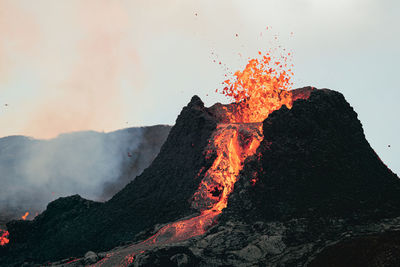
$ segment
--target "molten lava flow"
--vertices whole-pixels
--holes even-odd
[[[193,198],[192,206],[200,211],[200,215],[168,224],[162,228],[154,235],[148,239],[111,255],[94,266],[127,266],[132,263],[134,256],[141,253],[150,248],[161,245],[180,242],[196,236],[204,234],[211,226],[215,224],[218,216],[227,205],[228,198],[233,189],[239,173],[243,166],[244,160],[249,156],[254,154],[262,139],[262,123],[257,123],[239,124],[233,123],[218,125],[205,152],[206,155],[217,154],[213,164],[205,174],[203,179],[198,189]],[[118,260],[121,256],[125,257],[123,261]]]
[[[293,72],[288,68],[287,57],[283,57],[281,61],[273,60],[269,53],[260,59],[251,59],[245,69],[234,74],[235,78],[223,82],[226,86],[221,92],[236,102],[227,106],[218,105],[211,112],[220,122],[213,134],[204,153],[206,157],[216,156],[212,166],[206,171],[200,184],[192,199],[192,207],[199,211],[200,215],[168,224],[162,228],[154,235],[148,239],[111,254],[95,266],[127,266],[133,262],[135,255],[142,253],[146,250],[159,245],[179,242],[205,233],[216,221],[218,216],[227,205],[229,196],[232,192],[246,158],[254,154],[263,138],[262,131],[262,122],[273,111],[284,105],[291,109],[294,100],[309,97],[309,92],[294,92],[289,90],[292,84],[290,80]],[[255,175],[251,182],[252,186],[258,181]],[[204,173],[202,168],[198,174]]]
[[[243,165],[244,160],[249,156],[254,154],[262,138],[261,127],[261,123],[253,124],[223,124],[218,126],[212,137],[212,140],[205,152],[212,150],[217,156],[212,166],[206,173],[192,201],[192,206],[201,211],[200,215],[189,219],[180,221],[167,225],[144,243],[162,244],[182,241],[192,237],[204,234],[210,226],[215,223],[215,219],[227,205],[228,197],[232,191],[238,175]]]
[[[212,137],[212,142],[206,150],[206,154],[216,153],[217,156],[212,166],[206,173],[195,195],[191,206],[203,212],[201,213],[220,213],[227,205],[227,201],[230,194],[233,190],[234,185],[237,180],[239,172],[242,168],[245,159],[249,156],[253,155],[258,147],[262,137],[262,123],[235,124],[219,124]]]
[[[3,246],[9,243],[9,238],[8,240],[9,234],[9,232],[4,230],[0,229],[0,246]]]

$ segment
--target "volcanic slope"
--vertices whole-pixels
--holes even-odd
[[[177,258],[199,266],[308,266],[398,266],[392,264],[400,262],[400,257],[395,253],[400,245],[398,237],[400,233],[400,180],[379,158],[366,140],[360,123],[354,110],[340,93],[326,89],[313,91],[308,99],[295,101],[290,111],[285,106],[271,113],[263,123],[264,138],[255,154],[247,160],[217,226],[213,227],[204,235],[174,245],[157,247],[138,255],[133,262],[137,266],[178,266]]]
[[[131,259],[136,266],[163,266],[184,263],[205,266],[239,265],[250,266],[257,264],[276,266],[297,266],[307,264],[319,251],[351,234],[379,233],[395,227],[400,215],[400,183],[397,176],[384,165],[366,141],[357,115],[341,94],[330,90],[314,90],[306,89],[306,100],[298,99],[290,110],[284,106],[271,114],[263,123],[264,137],[255,155],[248,158],[220,219],[220,223],[202,235],[174,244],[166,244],[146,250]],[[217,125],[234,106],[225,107],[226,114],[216,107],[205,108],[199,98],[194,97],[188,106],[184,108],[158,156],[150,167],[110,201],[104,204],[90,202],[75,196],[50,203],[47,210],[32,222],[13,222],[8,225],[10,232],[11,244],[2,250],[4,263],[22,261],[21,252],[37,262],[80,255],[89,250],[99,251],[110,248],[119,242],[131,240],[135,234],[157,223],[169,222],[194,213],[191,199],[201,183],[202,171],[211,167],[216,155],[204,157],[203,153]]]
[[[151,228],[156,224],[169,222],[193,213],[190,201],[201,180],[198,175],[200,169],[208,169],[213,161],[213,155],[206,159],[203,153],[210,137],[217,125],[216,119],[208,112],[200,98],[195,95],[178,117],[159,153],[150,166],[139,176],[111,199],[103,204],[83,199],[77,195],[56,200],[50,203],[45,211],[32,221],[12,221],[6,225],[10,234],[10,242],[8,246],[0,248],[0,263],[17,263],[26,260],[37,262],[51,261],[59,259],[82,255],[89,250],[102,251],[113,247],[123,242],[130,241],[141,231]]]
[[[258,150],[258,159],[246,165],[242,173],[242,179],[236,184],[237,188],[231,197],[225,214],[251,220],[283,220],[294,217],[343,217],[358,220],[387,218],[400,215],[400,180],[379,158],[365,138],[361,124],[356,113],[341,94],[331,90],[324,89],[313,92],[308,100],[297,100],[290,110],[285,107],[273,112],[263,123],[264,138]],[[254,186],[246,187],[250,179],[254,179]],[[246,194],[239,194],[244,189]]]
[[[109,201],[103,204],[85,200],[77,196],[59,199],[49,204],[47,210],[32,221],[14,221],[7,224],[10,235],[10,243],[3,251],[5,262],[8,258],[12,261],[28,259],[33,262],[51,261],[72,256],[82,255],[89,250],[102,251],[131,240],[141,231],[151,229],[154,225],[173,221],[186,216],[194,216],[205,209],[210,209],[208,218],[212,221],[226,205],[227,197],[232,190],[242,163],[249,151],[256,150],[257,146],[246,143],[252,134],[258,135],[256,129],[260,128],[261,122],[242,129],[228,124],[238,108],[235,104],[225,105],[217,104],[210,108],[205,108],[203,102],[195,95],[187,106],[183,109],[170,133],[159,154],[148,169]],[[293,91],[284,95],[293,95],[293,99],[309,95],[311,88],[306,88]],[[216,147],[206,150],[213,138],[222,139],[220,147],[227,147],[227,151],[223,153]],[[216,178],[207,180],[216,187],[210,188],[201,183],[204,176]],[[231,178],[225,182],[220,168],[226,168]],[[234,154],[222,162],[223,166],[217,163],[228,154]],[[211,209],[216,204],[217,214]],[[223,124],[217,131],[217,124]],[[145,237],[147,233],[142,233],[141,237]],[[212,174],[206,174],[209,169]],[[201,192],[197,196],[194,192]],[[233,139],[229,141],[231,134]],[[228,166],[232,163],[236,166]],[[214,132],[218,135],[213,137]]]

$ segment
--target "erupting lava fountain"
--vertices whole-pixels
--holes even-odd
[[[110,266],[115,264],[126,266],[132,263],[135,255],[157,245],[176,243],[203,234],[213,225],[217,223],[218,216],[227,205],[229,196],[232,192],[246,158],[256,154],[259,145],[263,138],[262,129],[262,122],[267,118],[269,114],[285,105],[290,109],[294,101],[300,98],[309,98],[310,90],[291,90],[292,84],[291,79],[293,75],[292,65],[288,63],[290,59],[290,52],[276,60],[269,51],[264,55],[259,51],[259,58],[250,60],[243,71],[237,71],[232,77],[223,82],[224,87],[220,92],[230,98],[233,102],[227,105],[216,104],[208,109],[218,118],[219,123],[210,140],[204,153],[205,157],[215,156],[213,164],[208,170],[202,169],[198,175],[203,177],[201,182],[192,199],[192,207],[198,210],[200,215],[168,224],[162,228],[154,235],[148,239],[111,254],[96,264],[96,266]],[[253,182],[258,181],[255,176]],[[125,260],[120,262],[121,257]]]

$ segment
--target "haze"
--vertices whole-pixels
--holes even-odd
[[[281,45],[294,52],[295,88],[309,85],[341,91],[359,115],[369,142],[384,162],[396,173],[400,174],[400,126],[398,122],[399,106],[397,102],[400,97],[397,75],[400,52],[399,1],[363,0],[267,0],[263,1],[239,0],[123,1],[89,0],[84,1],[62,0],[13,1],[0,0],[0,136],[25,135],[40,138],[52,138],[61,133],[83,130],[110,131],[126,127],[159,124],[173,124],[182,107],[187,104],[193,94],[198,94],[208,106],[216,102],[228,102],[224,97],[215,93],[215,89],[220,87],[228,68],[233,71],[243,68],[247,58],[255,56],[258,52]],[[213,60],[222,61],[222,65],[216,64]]]

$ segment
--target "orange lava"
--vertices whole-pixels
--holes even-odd
[[[262,139],[262,123],[254,123],[240,124],[232,123],[230,124],[219,124],[211,139],[212,141],[206,150],[206,154],[215,153],[217,156],[213,164],[204,176],[193,199],[192,206],[203,213],[215,213],[219,214],[227,205],[227,201],[230,194],[233,190],[234,184],[236,183],[239,172],[242,168],[245,159],[249,156],[253,155],[258,147]]]
[[[22,216],[21,217],[22,220],[26,220],[29,214],[29,212],[27,212]]]
[[[205,157],[216,156],[212,166],[206,171],[200,184],[192,199],[192,207],[199,211],[200,215],[168,224],[162,228],[154,235],[142,242],[130,246],[118,252],[111,254],[95,266],[112,266],[116,264],[120,266],[127,266],[133,262],[135,256],[155,246],[180,242],[205,233],[212,225],[216,224],[218,216],[227,205],[229,196],[232,192],[246,158],[254,154],[263,138],[262,129],[262,121],[273,111],[278,109],[284,104],[290,109],[294,100],[303,96],[293,94],[289,90],[292,84],[290,80],[293,73],[291,69],[287,69],[287,56],[280,61],[273,60],[269,53],[259,59],[251,59],[244,70],[235,72],[233,79],[224,81],[225,88],[221,92],[234,101],[233,105],[216,107],[220,122],[213,134],[204,153]],[[252,186],[258,181],[255,177],[251,182]],[[205,173],[203,169],[198,174]]]
[[[263,137],[262,132],[262,121],[273,111],[278,109],[283,105],[291,108],[294,98],[289,90],[292,84],[290,80],[293,73],[288,66],[288,57],[282,57],[280,61],[274,61],[269,52],[260,59],[251,59],[243,71],[238,71],[234,74],[235,78],[224,82],[227,86],[223,89],[222,93],[234,100],[235,104],[231,105],[229,112],[227,107],[223,107],[224,111],[229,113],[228,120],[218,125],[205,151],[205,156],[217,155],[212,165],[206,172],[192,200],[192,207],[200,211],[200,215],[192,218],[168,224],[147,240],[140,245],[161,244],[167,244],[182,241],[192,237],[204,234],[216,221],[218,216],[227,205],[229,196],[232,192],[246,158],[255,153]],[[253,179],[253,184],[257,181]]]
[[[0,229],[0,246],[3,246],[9,243],[9,238],[8,240],[9,234],[9,232],[4,230]]]
[[[153,236],[146,240],[143,244],[168,244],[182,241],[192,237],[204,234],[212,225],[216,223],[216,218],[227,205],[228,198],[233,189],[235,183],[244,161],[248,156],[254,154],[262,139],[261,124],[219,124],[212,138],[213,142],[209,144],[207,150],[215,150],[217,157],[212,165],[205,175],[198,189],[193,198],[192,206],[201,211],[201,215],[187,219],[175,222],[167,225],[161,229]]]
[[[193,198],[192,206],[200,211],[200,215],[168,224],[162,228],[154,235],[142,242],[133,245],[121,251],[111,254],[100,262],[94,266],[129,266],[133,261],[135,256],[153,247],[167,244],[171,244],[180,242],[196,236],[202,235],[212,226],[216,224],[218,216],[227,205],[229,195],[232,191],[244,161],[250,155],[254,154],[262,139],[262,123],[237,124],[234,123],[230,124],[222,124],[218,125],[204,154],[214,153],[218,154],[213,164],[205,174],[203,179],[198,189]],[[115,259],[123,257],[122,261]]]
[[[273,57],[271,52],[267,52],[265,56],[259,51],[259,58],[251,59],[246,66],[243,71],[238,71],[234,73],[234,77],[223,82],[224,87],[220,92],[228,97],[240,106],[235,111],[235,113],[230,122],[261,122],[273,111],[278,109],[285,104],[289,109],[292,105],[292,95],[289,91],[293,84],[290,80],[294,74],[292,70],[293,65],[289,64],[291,53],[287,53],[287,55],[276,58]]]

